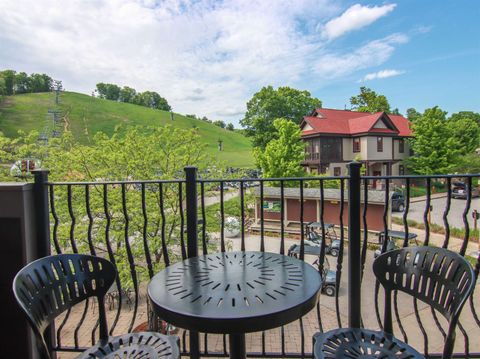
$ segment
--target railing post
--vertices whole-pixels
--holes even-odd
[[[184,168],[186,176],[186,210],[187,232],[187,257],[189,258],[198,256],[197,211],[197,168],[193,166],[188,166]],[[199,332],[190,331],[189,335],[190,353],[190,359],[196,359],[200,358],[199,345]]]
[[[354,161],[348,164],[349,171],[348,204],[348,237],[349,241],[348,252],[348,306],[349,328],[360,328],[361,320],[361,259],[360,210],[360,204],[361,182],[360,174],[361,162]]]
[[[36,257],[40,258],[51,255],[50,230],[49,207],[48,182],[48,177],[49,171],[42,169],[32,171],[34,178],[33,192],[35,213],[36,235]],[[55,348],[55,328],[53,322],[46,331],[45,336],[47,343],[51,348]],[[56,352],[52,350],[50,353],[51,358],[56,358]]]
[[[197,214],[197,168],[193,166],[185,167],[186,179],[186,202],[187,236],[187,258],[199,256],[198,255]]]
[[[34,196],[34,206],[36,215],[35,217],[36,223],[37,243],[37,254],[39,258],[47,256],[51,254],[50,237],[49,214],[48,180],[49,170],[38,169],[31,172],[34,174],[34,184],[33,188]]]

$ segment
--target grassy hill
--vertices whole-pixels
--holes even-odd
[[[70,92],[65,92],[61,94],[59,106],[67,121],[66,125],[80,143],[88,144],[96,132],[101,131],[110,135],[117,125],[133,126],[138,125],[161,126],[169,124],[184,129],[198,128],[203,142],[207,144],[209,153],[213,155],[220,161],[226,161],[229,166],[240,167],[249,167],[253,166],[252,148],[249,140],[239,133],[232,132],[202,121],[189,118],[175,113],[173,122],[170,113],[166,111],[156,110],[131,104],[117,102],[95,98],[82,94]],[[0,105],[0,129],[6,136],[15,137],[18,130],[30,131],[34,129],[42,131],[48,122],[47,112],[49,108],[54,108],[55,93],[34,93],[6,97]],[[218,151],[218,139],[223,140],[223,151]]]

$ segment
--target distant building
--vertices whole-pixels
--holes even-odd
[[[365,164],[367,175],[373,176],[398,175],[404,174],[405,170],[401,162],[411,154],[407,140],[412,134],[410,123],[404,116],[387,114],[383,112],[369,113],[345,110],[325,109],[315,109],[309,116],[305,116],[301,123],[302,137],[307,144],[306,148],[305,159],[302,164],[311,173],[319,173],[334,176],[347,175],[347,162],[357,159]]]
[[[303,195],[304,202],[303,209],[303,219],[301,215],[300,188],[284,188],[284,199],[283,208],[284,214],[282,219],[281,189],[277,187],[264,187],[263,196],[263,203],[261,202],[260,189],[256,187],[255,223],[249,228],[256,231],[261,231],[261,214],[263,210],[264,231],[280,232],[280,223],[283,219],[285,233],[299,233],[300,229],[299,224],[315,221],[320,222],[322,199],[319,188],[303,188]],[[348,190],[344,190],[343,213],[341,209],[341,190],[325,188],[323,202],[323,220],[327,223],[348,226]],[[384,230],[383,216],[385,212],[385,191],[369,190],[367,194],[367,204],[366,219],[367,229],[372,232],[379,232]],[[386,221],[389,229],[391,225],[391,206],[388,206]],[[365,205],[364,192],[361,192],[361,214]],[[361,220],[361,228],[365,225]],[[393,192],[389,192],[390,199]]]

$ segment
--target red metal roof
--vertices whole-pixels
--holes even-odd
[[[389,115],[383,112],[371,113],[344,110],[326,109],[315,109],[316,116],[308,116],[304,117],[304,121],[309,124],[313,129],[302,131],[302,135],[325,134],[335,134],[352,135],[366,133],[389,133],[400,136],[413,136],[410,127],[410,122],[405,117],[398,115]],[[386,124],[388,128],[374,128],[374,125],[381,120]]]

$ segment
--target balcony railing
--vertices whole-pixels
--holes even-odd
[[[375,250],[387,251],[388,240],[379,245],[379,233],[393,228],[405,232],[405,237],[397,242],[397,246],[424,245],[442,246],[466,255],[474,267],[477,280],[480,268],[480,257],[471,253],[477,249],[478,233],[471,217],[473,209],[479,209],[479,199],[472,199],[472,187],[480,175],[434,176],[360,177],[358,171],[347,177],[318,177],[265,179],[198,179],[195,168],[186,168],[185,179],[164,181],[49,182],[45,172],[36,173],[36,191],[40,245],[50,242],[52,253],[88,253],[105,257],[115,264],[120,274],[107,299],[108,319],[111,334],[130,332],[137,328],[154,327],[164,331],[179,332],[183,356],[196,351],[190,344],[188,332],[171,327],[150,315],[146,291],[146,286],[150,278],[161,269],[197,253],[238,250],[257,250],[287,254],[292,243],[300,245],[299,258],[317,264],[320,272],[330,275],[337,289],[332,298],[323,293],[315,310],[297,321],[276,330],[247,334],[247,354],[252,357],[291,358],[312,357],[312,334],[347,325],[358,320],[367,328],[381,328],[382,294],[371,270]],[[443,319],[431,308],[398,294],[394,296],[394,326],[397,336],[432,358],[440,357],[445,332]],[[52,340],[57,353],[82,351],[97,340],[96,303],[87,302],[71,310],[56,322]],[[480,322],[478,313],[480,298],[478,290],[473,293],[461,316],[455,348],[455,357],[480,358]],[[321,224],[320,233],[325,239],[327,235],[325,223],[334,223],[340,245],[337,258],[329,255],[326,240],[322,241],[319,257],[305,254],[306,223],[318,220]],[[200,333],[200,356],[228,357],[228,341],[225,335]],[[405,209],[401,216],[392,217],[390,193],[395,185],[405,195]],[[452,200],[452,182],[461,179],[466,185],[465,200]],[[370,191],[368,184],[371,179],[383,180],[385,191]],[[441,182],[445,192],[440,199],[436,192]],[[269,197],[268,187],[275,187],[276,199]],[[417,233],[417,244],[409,241],[409,233]],[[358,266],[363,269],[359,272],[346,270]],[[424,197],[413,197],[419,192],[424,192]],[[348,303],[349,296],[356,304]]]
[[[315,153],[307,153],[309,152],[305,153],[305,158],[303,158],[307,161],[311,161],[320,160],[320,154],[319,152]]]

